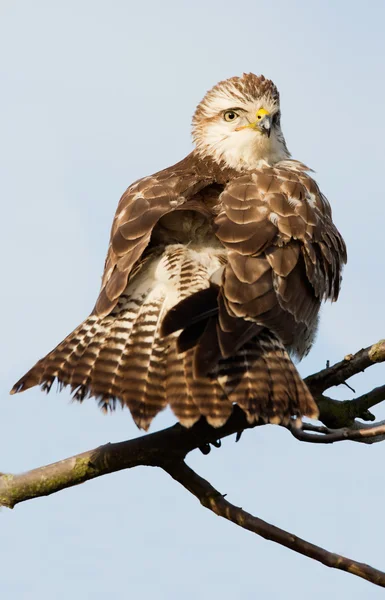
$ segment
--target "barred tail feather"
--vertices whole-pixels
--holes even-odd
[[[200,415],[204,416],[209,424],[215,427],[220,427],[227,421],[232,412],[232,403],[225,392],[219,384],[216,371],[214,371],[207,376],[194,376],[194,350],[189,350],[186,354],[185,360],[186,368],[186,377],[191,396],[198,408]]]
[[[156,253],[131,281],[111,314],[105,317],[90,316],[14,385],[12,393],[23,391],[38,384],[48,392],[56,378],[60,386],[70,386],[75,400],[83,401],[88,396],[96,397],[102,409],[114,408],[117,400],[129,408],[136,424],[141,428],[148,429],[153,417],[169,403],[182,424],[190,426],[200,418],[201,413],[194,401],[186,379],[188,366],[186,360],[176,351],[177,336],[162,337],[159,332],[164,315],[177,303],[188,295],[208,286],[211,273],[221,265],[215,250],[209,258],[206,250],[198,252],[180,245],[168,246],[162,254]]]
[[[288,424],[291,418],[300,418],[304,416],[317,419],[319,413],[318,408],[309,390],[299,374],[283,345],[274,334],[265,329],[256,337],[245,345],[232,357],[219,361],[219,379],[229,399],[240,406],[245,412],[250,423],[256,422],[260,419],[266,422]]]
[[[13,394],[39,384],[48,392],[56,378],[61,386],[70,386],[75,400],[81,401],[88,396],[96,397],[102,409],[114,408],[116,401],[129,408],[136,424],[146,430],[155,416],[169,404],[181,424],[190,428],[202,415],[214,428],[223,425],[232,413],[233,404],[238,404],[245,412],[250,424],[261,418],[266,421],[287,423],[291,417],[316,417],[318,412],[314,401],[283,346],[274,335],[265,329],[237,350],[233,356],[220,359],[207,376],[196,372],[195,358],[194,335],[186,344],[187,351],[181,352],[178,346],[178,331],[162,337],[161,328],[164,317],[178,302],[198,291],[209,287],[211,274],[218,269],[222,259],[219,251],[215,250],[208,260],[207,249],[201,253],[176,244],[146,262],[146,267],[133,277],[114,310],[106,317],[90,316],[54,349],[14,385]]]
[[[187,380],[187,356],[179,354],[177,349],[175,337],[173,341],[169,346],[167,358],[166,393],[168,402],[172,410],[179,421],[186,427],[190,427],[199,420],[201,414],[189,387]]]
[[[164,293],[155,288],[138,310],[135,320],[127,334],[127,343],[122,354],[116,373],[116,378],[120,392],[118,395],[123,405],[128,406],[136,424],[141,428],[147,430],[152,420],[167,404],[165,389],[166,363],[165,364],[166,352],[165,340],[159,338],[159,330],[162,317],[167,307],[167,299]]]

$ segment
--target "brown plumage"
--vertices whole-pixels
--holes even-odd
[[[219,83],[200,104],[193,120],[198,148],[178,164],[132,184],[120,200],[113,224],[100,295],[90,316],[13,386],[14,393],[39,385],[48,392],[55,379],[71,388],[77,401],[93,395],[104,409],[113,408],[116,400],[129,408],[137,426],[147,429],[155,415],[169,404],[182,425],[190,426],[203,416],[216,428],[226,422],[235,403],[244,410],[250,423],[260,419],[276,423],[286,423],[292,418],[317,417],[317,407],[288,354],[301,358],[309,351],[315,336],[321,300],[338,298],[342,267],[346,259],[345,245],[332,220],[330,206],[303,164],[290,160],[279,122],[279,96],[273,83],[251,74]],[[269,140],[256,130],[258,125],[246,117],[242,127],[230,128],[228,138],[222,121],[225,110],[223,96],[229,96],[228,108],[240,111],[235,118],[242,123],[243,113],[267,106],[273,118]],[[252,154],[247,146],[247,140],[257,140]]]

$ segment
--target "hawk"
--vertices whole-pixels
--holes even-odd
[[[157,413],[169,405],[182,425],[190,427],[203,416],[214,428],[224,425],[236,404],[244,411],[249,422],[287,423],[303,416],[317,418],[318,408],[290,357],[301,359],[311,349],[316,333],[321,300],[337,300],[346,252],[344,241],[333,223],[330,205],[303,163],[291,159],[281,127],[279,93],[272,81],[252,73],[217,83],[204,97],[193,116],[194,150],[179,163],[133,183],[122,196],[114,219],[100,293],[91,315],[15,384],[12,394],[39,385],[48,392],[56,379],[61,386],[70,386],[76,401],[95,396],[103,409],[114,408],[117,401],[128,407],[137,426],[146,430]]]

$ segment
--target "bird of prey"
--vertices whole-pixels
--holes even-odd
[[[169,405],[182,425],[190,427],[203,416],[214,427],[222,426],[238,404],[251,424],[257,421],[286,424],[303,416],[317,418],[318,408],[290,358],[301,359],[310,349],[315,338],[321,301],[338,297],[346,250],[344,241],[333,223],[330,205],[304,164],[291,158],[282,132],[279,93],[272,81],[252,73],[222,81],[213,87],[200,102],[193,117],[194,150],[179,163],[133,183],[122,196],[114,219],[100,293],[91,315],[14,385],[13,394],[40,384],[48,392],[56,379],[60,386],[70,386],[76,401],[95,396],[103,409],[114,408],[117,401],[128,407],[137,426],[146,430],[157,413]]]

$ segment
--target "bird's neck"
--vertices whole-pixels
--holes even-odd
[[[235,146],[233,140],[228,139],[228,145],[224,139],[219,147],[215,145],[211,146],[197,145],[196,152],[203,160],[211,160],[222,166],[235,170],[237,172],[243,172],[260,168],[266,166],[273,166],[280,161],[290,159],[290,154],[284,141],[260,136],[256,136],[251,144],[249,139],[244,141],[240,138],[240,143]]]

